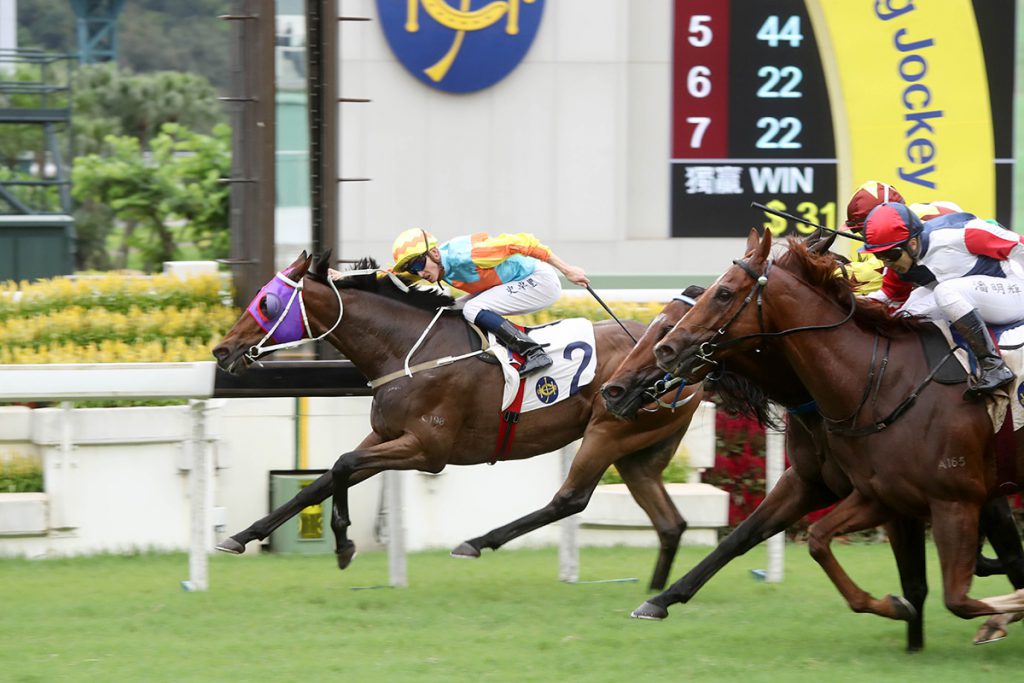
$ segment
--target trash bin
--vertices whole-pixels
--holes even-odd
[[[329,524],[332,498],[328,498],[320,504],[306,507],[295,517],[284,523],[270,535],[270,552],[286,554],[325,554],[334,552],[334,536]],[[297,495],[300,490],[323,474],[327,470],[273,470],[269,472],[270,480],[270,509],[275,509]]]

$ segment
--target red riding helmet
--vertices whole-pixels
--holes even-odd
[[[911,238],[920,235],[923,230],[923,224],[914,212],[905,204],[890,202],[881,204],[872,210],[868,215],[865,222],[865,234],[866,242],[862,250],[866,252],[881,252],[903,244]]]
[[[858,229],[863,229],[867,216],[874,208],[883,203],[890,202],[905,204],[905,200],[895,188],[888,184],[877,181],[868,181],[859,187],[852,196],[847,207],[847,227]]]

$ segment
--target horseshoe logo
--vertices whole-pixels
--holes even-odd
[[[491,85],[512,70],[525,54],[539,25],[544,0],[494,0],[482,4],[477,0],[406,0],[403,12],[396,0],[378,0],[378,8],[386,36],[393,50],[403,63],[415,76],[429,85],[454,92],[467,92]],[[480,34],[480,38],[467,41],[468,33]],[[414,56],[407,47],[416,45]],[[474,1],[482,6],[473,8]]]

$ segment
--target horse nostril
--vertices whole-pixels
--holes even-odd
[[[612,384],[606,384],[602,390],[602,395],[607,399],[618,399],[624,392],[624,388],[618,385]]]
[[[222,346],[219,346],[213,349],[212,354],[218,361],[224,361],[230,353],[228,349]]]
[[[669,344],[662,343],[655,347],[655,354],[658,359],[662,361],[670,360],[676,355],[673,347]]]

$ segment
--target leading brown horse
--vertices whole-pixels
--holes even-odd
[[[803,385],[776,348],[767,345],[752,353],[738,354],[730,358],[727,371],[723,363],[710,383],[705,379],[706,390],[718,390],[720,407],[749,415],[764,425],[769,420],[768,398],[787,408],[786,451],[790,465],[751,515],[741,522],[710,554],[666,590],[647,601],[632,613],[637,618],[658,620],[667,618],[669,605],[688,602],[722,567],[768,538],[787,529],[810,512],[825,508],[851,493],[852,485],[834,458],[829,455],[824,421]],[[655,363],[654,348],[703,294],[703,287],[689,287],[664,308],[602,389],[609,411],[625,419],[633,419],[648,399],[646,389],[666,374]],[[910,608],[907,619],[907,651],[923,649],[923,611],[927,588],[925,571],[924,522],[915,518],[899,517],[885,525],[897,565],[904,597]],[[1024,587],[1024,552],[1006,497],[997,497],[985,507],[982,524],[1003,564],[985,558],[991,572],[1005,570],[1016,589]],[[990,641],[1006,633],[1006,624],[997,616],[987,622],[976,640]],[[736,373],[773,390],[771,397],[753,390],[751,385],[733,380]],[[825,249],[831,242],[820,242]]]
[[[985,502],[1022,483],[1019,476],[1007,476],[1008,467],[996,466],[992,423],[983,405],[962,400],[962,387],[931,382],[932,373],[922,351],[919,334],[929,322],[889,316],[884,307],[857,299],[850,281],[834,276],[838,264],[832,256],[811,254],[803,245],[791,240],[789,252],[770,260],[771,234],[759,238],[752,230],[746,256],[723,274],[685,317],[654,348],[661,368],[696,382],[718,361],[772,343],[812,396],[827,425],[827,446],[853,484],[854,491],[809,530],[809,549],[853,610],[902,619],[894,601],[876,599],[852,581],[834,557],[829,544],[835,535],[870,528],[897,516],[931,519],[943,577],[944,602],[960,618],[1024,611],[1024,591],[978,601],[967,595],[975,565],[981,512]],[[1022,472],[1024,451],[1019,433],[1014,471]]]
[[[576,440],[583,439],[563,485],[545,507],[460,545],[452,554],[474,557],[484,548],[497,549],[514,538],[584,509],[605,470],[614,463],[634,498],[651,519],[661,544],[650,586],[663,589],[686,524],[663,485],[661,475],[673,455],[702,396],[699,385],[686,388],[681,398],[693,398],[675,411],[660,410],[626,424],[607,412],[597,390],[634,344],[629,335],[615,324],[594,324],[597,363],[595,380],[553,406],[521,414],[508,459],[520,459],[554,451]],[[332,524],[339,568],[345,569],[352,560],[356,546],[346,537],[349,524],[347,489],[383,470],[416,470],[435,473],[450,465],[470,465],[494,461],[504,377],[499,367],[471,358],[398,377],[374,388],[370,419],[372,431],[355,449],[342,455],[331,469],[278,509],[222,543],[218,549],[240,554],[249,540],[261,539],[300,510],[333,494]],[[315,262],[303,253],[278,279],[302,288],[293,305],[309,318],[304,331],[297,325],[300,337],[324,337],[370,379],[402,372],[407,356],[439,308],[452,305],[452,299],[435,290],[404,289],[373,271],[329,281],[326,255]],[[240,372],[258,356],[269,336],[248,313],[243,315],[213,352],[221,369]],[[416,362],[472,352],[469,330],[461,314],[441,315],[416,352]],[[251,305],[274,323],[288,314],[281,295],[259,294]],[[643,326],[628,322],[633,334],[639,335]],[[372,261],[363,262],[363,269],[377,269]]]

